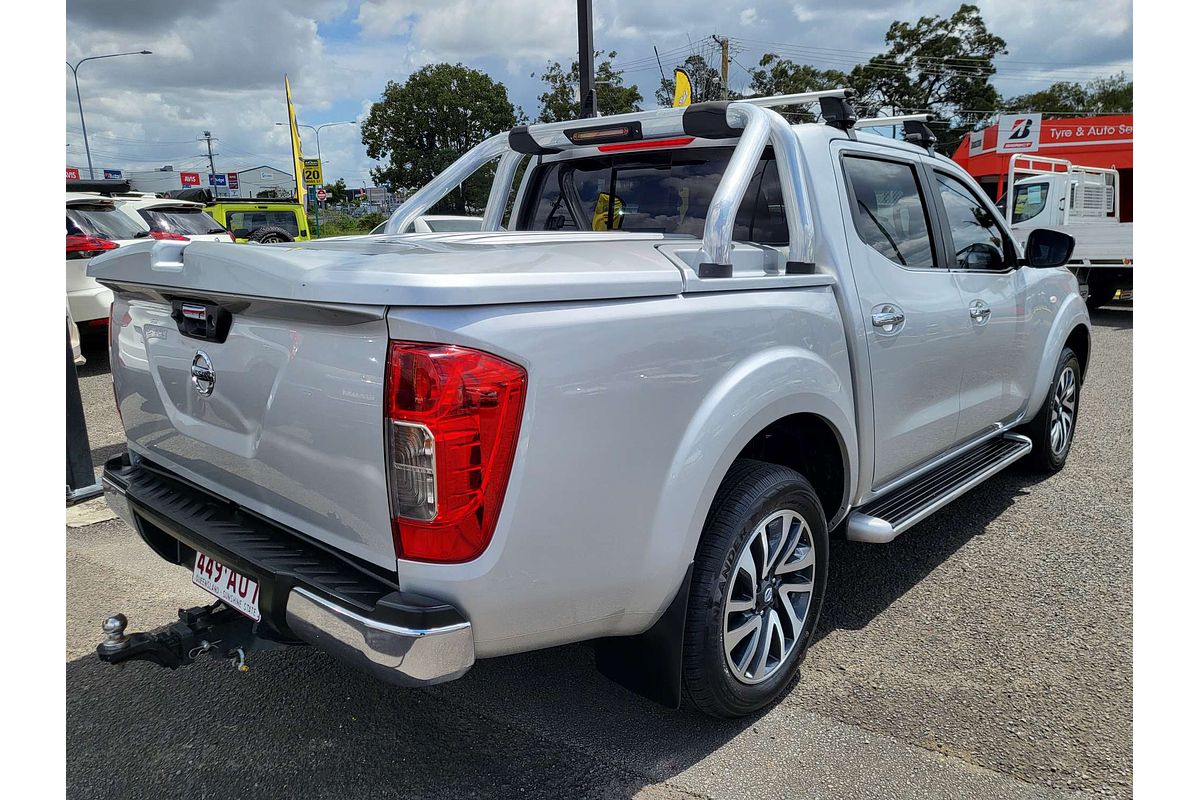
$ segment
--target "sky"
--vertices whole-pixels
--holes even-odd
[[[89,61],[78,72],[94,167],[131,170],[173,165],[176,170],[208,172],[203,130],[212,131],[217,171],[226,172],[267,164],[288,170],[290,153],[286,122],[282,76],[289,74],[300,123],[354,122],[321,129],[320,143],[327,182],[342,177],[350,187],[370,185],[372,162],[362,145],[359,125],[389,80],[401,81],[425,64],[446,61],[481,69],[507,86],[510,98],[531,117],[537,115],[541,73],[549,59],[570,63],[576,52],[576,4],[571,0],[212,0],[199,3],[147,0],[67,0],[66,61],[108,53],[151,49],[152,54]],[[740,91],[763,52],[778,52],[798,62],[845,70],[883,49],[883,36],[893,19],[914,21],[923,14],[949,15],[961,4],[956,1],[854,0],[787,2],[780,0],[736,0],[727,4],[641,3],[594,0],[595,48],[616,51],[628,83],[637,84],[650,107],[660,74],[653,47],[657,47],[667,74],[690,53],[714,54],[714,33],[732,39],[731,87]],[[1008,54],[998,59],[995,83],[1004,96],[1027,93],[1059,80],[1082,81],[1123,71],[1132,76],[1132,0],[978,0],[989,30],[1008,41]],[[87,166],[71,69],[65,69],[67,166]],[[312,131],[301,129],[306,158],[317,155]]]

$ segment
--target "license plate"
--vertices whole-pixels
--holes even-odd
[[[193,583],[221,600],[235,610],[256,621],[262,619],[258,605],[259,589],[257,582],[238,573],[229,567],[202,553],[197,552],[192,579]]]

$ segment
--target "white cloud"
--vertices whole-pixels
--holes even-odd
[[[741,10],[739,17],[740,24],[745,27],[749,27],[753,26],[759,21],[756,9],[752,7]]]
[[[798,22],[803,23],[809,22],[817,18],[817,14],[816,13],[808,9],[802,4],[795,4],[792,8],[793,15]]]

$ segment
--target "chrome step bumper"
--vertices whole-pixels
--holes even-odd
[[[473,631],[470,622],[449,603],[400,590],[395,580],[284,527],[239,508],[144,460],[138,467],[122,455],[107,462],[102,481],[109,506],[165,561],[190,568],[198,551],[259,582],[261,620],[254,625],[255,636],[283,644],[310,644],[357,668],[389,683],[411,686],[445,682],[464,675],[475,661]]]
[[[886,543],[1032,451],[1032,441],[1023,435],[1008,433],[986,441],[937,468],[917,478],[884,497],[875,500],[852,513],[847,522],[846,535],[849,540],[872,543]]]

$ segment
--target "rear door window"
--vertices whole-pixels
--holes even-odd
[[[522,229],[650,232],[701,237],[709,205],[729,162],[732,148],[698,148],[649,153],[634,153],[557,162],[542,166],[533,180],[532,205],[526,209]],[[776,163],[769,153],[759,162],[735,222],[734,239],[768,244],[784,244],[789,240]]]
[[[138,226],[136,222],[112,206],[101,204],[73,204],[66,207],[67,233],[92,236],[113,240],[125,240],[147,235],[147,231]]]
[[[245,238],[254,231],[263,227],[277,227],[286,231],[294,237],[299,235],[299,228],[295,214],[288,211],[247,209],[248,210],[231,210],[227,212],[228,228],[233,231],[238,238]]]
[[[856,156],[844,158],[844,166],[851,190],[852,217],[859,237],[886,258],[902,266],[919,269],[935,268],[928,213],[919,186],[915,164]]]
[[[147,223],[153,231],[167,232],[185,235],[198,235],[226,232],[224,228],[212,217],[202,209],[189,207],[154,207],[138,209],[138,213]]]

